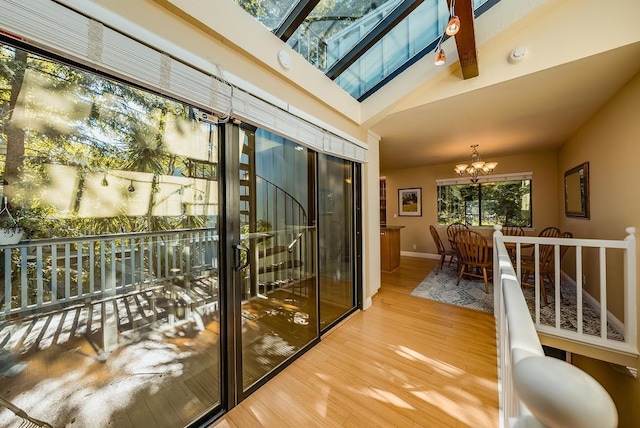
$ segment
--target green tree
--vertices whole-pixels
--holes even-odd
[[[155,177],[174,174],[176,170],[189,172],[190,159],[170,153],[166,148],[166,125],[169,120],[182,124],[191,123],[187,106],[164,97],[5,45],[0,48],[0,141],[7,142],[7,156],[0,156],[5,179],[10,184],[3,189],[17,209],[17,215],[31,238],[151,230],[165,230],[205,224],[205,219],[194,219],[184,215],[170,218],[152,216],[158,182]],[[143,217],[132,216],[125,212],[113,218],[89,218],[78,216],[78,208],[86,195],[84,183],[87,177],[100,171],[115,171],[151,173],[154,178],[147,214]],[[42,191],[52,180],[47,171],[49,165],[64,165],[77,170],[77,191],[74,208],[69,212],[59,212],[43,198]],[[194,127],[181,125],[174,128],[188,138]],[[22,179],[16,179],[18,173]]]

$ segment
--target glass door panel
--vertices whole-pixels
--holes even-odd
[[[182,103],[72,65],[2,43],[0,51],[0,115],[0,174],[4,184],[0,190],[25,233],[21,242],[0,248],[0,373],[0,395],[32,416],[54,426],[184,426],[219,406],[221,394],[218,213],[218,126],[195,120],[193,109]],[[6,410],[0,414],[0,426],[18,426],[23,419]]]
[[[325,155],[318,155],[318,176],[319,246],[320,250],[319,273],[320,325],[323,330],[338,320],[356,306],[356,300],[354,272],[354,182],[352,162]]]
[[[306,149],[290,141],[262,129],[250,129],[245,126],[240,130],[240,219],[242,244],[248,249],[248,264],[241,272],[242,297],[241,302],[241,387],[245,392],[284,362],[318,337],[318,326],[316,292],[316,232],[315,223],[313,155]]]

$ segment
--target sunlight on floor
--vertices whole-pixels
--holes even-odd
[[[395,406],[406,409],[415,410],[415,408],[400,398],[396,395],[392,393],[375,388],[370,388],[368,395],[373,398],[379,401],[389,403]]]
[[[55,364],[60,367],[55,370],[65,374],[58,377],[41,381],[28,391],[20,393],[12,400],[18,407],[29,409],[28,413],[55,426],[64,426],[72,423],[76,426],[108,426],[118,412],[124,411],[136,401],[139,393],[150,394],[157,393],[172,379],[183,376],[184,365],[181,361],[193,355],[191,351],[166,341],[162,335],[152,334],[144,340],[130,344],[111,354],[105,363],[99,363],[96,356],[77,348],[64,352]],[[11,412],[0,412],[0,426],[7,426],[16,418]],[[48,369],[39,369],[32,361],[28,366],[29,373]],[[58,409],[56,414],[51,414],[51,409]]]
[[[390,348],[394,349],[397,354],[413,361],[420,361],[437,370],[441,371],[444,375],[451,376],[459,376],[465,373],[465,371],[452,365],[433,359],[413,350],[400,345],[395,345]]]

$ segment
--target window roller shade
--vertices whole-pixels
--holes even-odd
[[[0,29],[29,43],[67,58],[101,70],[107,73],[204,109],[226,116],[230,114],[243,120],[267,129],[315,150],[359,162],[366,162],[367,149],[345,139],[211,75],[205,73],[59,4],[49,0],[0,0]]]

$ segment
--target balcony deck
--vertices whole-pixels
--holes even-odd
[[[373,306],[366,311],[357,313],[327,335],[322,341],[216,423],[217,427],[250,426],[254,427],[345,426],[359,427],[388,426],[423,427],[498,426],[498,410],[496,334],[494,317],[490,314],[410,296],[411,292],[436,264],[433,260],[402,257],[400,269],[382,276],[382,288],[373,300]]]

